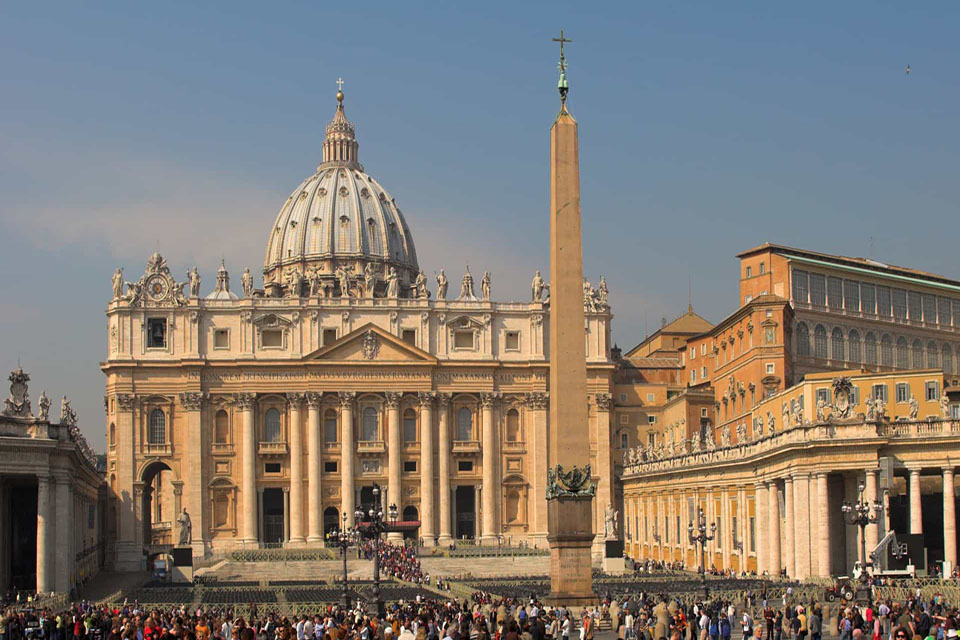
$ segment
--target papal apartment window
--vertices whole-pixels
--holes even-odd
[[[281,348],[283,345],[283,331],[280,329],[267,329],[262,331],[262,346],[266,348]]]
[[[759,264],[759,272],[760,274],[764,274],[765,272],[765,262],[761,261]]]
[[[656,424],[656,417],[655,415],[652,415],[648,416],[648,423],[652,425],[652,424]]]
[[[415,329],[404,329],[402,332],[402,340],[408,344],[416,346],[417,333]]]
[[[706,353],[707,346],[706,343],[702,343],[704,344],[701,344],[701,355],[705,355]]]
[[[454,333],[454,349],[474,349],[474,333],[471,331],[458,331]]]
[[[771,375],[775,374],[775,363],[766,363],[765,368],[765,370],[766,374]]]
[[[932,402],[938,401],[940,397],[940,387],[939,382],[935,381],[930,381],[925,383],[925,390],[926,400]]]
[[[167,321],[163,318],[149,318],[147,321],[147,344],[148,348],[166,348],[166,343]]]
[[[328,328],[323,330],[322,340],[323,342],[323,347],[334,343],[337,339],[337,329]]]
[[[887,403],[887,389],[886,385],[882,384],[874,384],[872,387],[872,395],[874,399],[880,399]]]
[[[748,278],[752,277],[752,268],[751,266],[747,266],[746,269],[746,277]]]
[[[646,398],[647,402],[654,402],[655,400],[655,394],[651,393],[646,393]]]
[[[520,351],[520,339],[519,332],[515,331],[511,331],[506,333],[505,338],[505,349],[508,351]]]
[[[705,366],[701,367],[701,378],[706,380],[707,376],[707,368],[708,367]]]
[[[693,368],[690,372],[690,379],[691,383],[696,383],[697,377],[697,371]]]
[[[229,349],[229,331],[226,329],[219,329],[214,331],[214,349]]]
[[[906,403],[909,399],[909,387],[907,383],[897,383],[895,388],[896,402],[899,403]]]

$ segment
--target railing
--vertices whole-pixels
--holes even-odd
[[[480,453],[480,441],[470,440],[472,441],[453,441],[453,454]]]
[[[275,442],[271,441],[260,441],[258,444],[258,453],[261,455],[285,455],[287,451],[287,443],[284,441]]]
[[[357,454],[368,454],[377,453],[381,454],[386,452],[386,445],[384,441],[358,441],[356,446]]]
[[[143,443],[143,452],[148,455],[159,456],[166,456],[172,454],[172,445],[169,443],[157,444]]]
[[[213,443],[211,450],[213,454],[232,454],[234,449],[232,443]]]

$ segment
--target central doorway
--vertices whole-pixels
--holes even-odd
[[[282,488],[264,488],[263,493],[263,542],[267,544],[282,544],[284,540],[284,494]]]
[[[456,488],[455,493],[455,534],[457,539],[467,538],[473,540],[476,536],[476,491],[474,486],[470,485],[461,485]]]

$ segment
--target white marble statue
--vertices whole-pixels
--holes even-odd
[[[427,279],[422,269],[420,269],[414,281],[414,296],[420,299],[428,299],[430,294],[427,288]]]
[[[249,267],[245,268],[241,278],[242,289],[244,297],[248,298],[252,297],[253,287],[253,277],[250,271]]]
[[[113,299],[116,300],[123,297],[123,287],[124,283],[123,278],[123,268],[116,268],[112,279]]]
[[[341,291],[341,297],[346,298],[351,297],[350,286],[350,277],[348,271],[342,267],[337,267],[335,272]]]
[[[616,512],[611,504],[608,503],[605,508],[604,517],[604,538],[607,540],[612,540],[617,538],[616,530]]]
[[[364,268],[363,276],[364,282],[364,298],[373,298],[377,279],[376,270],[372,262],[368,262]]]
[[[436,276],[437,286],[437,300],[445,300],[448,288],[448,280],[444,273],[444,270],[441,268],[439,272]]]
[[[192,524],[191,519],[185,507],[180,515],[177,519],[178,524],[180,525],[178,543],[180,546],[192,544]]]
[[[540,270],[537,270],[534,277],[531,285],[532,289],[532,301],[536,302],[541,300],[544,290],[544,286],[545,284],[541,274]]]
[[[945,392],[943,392],[939,400],[940,413],[942,419],[950,419],[950,413],[949,398]]]
[[[474,283],[472,274],[470,273],[469,266],[467,266],[466,271],[462,278],[461,291],[458,299],[469,299],[471,300],[476,299],[474,293]]]
[[[395,267],[391,266],[389,269],[386,279],[387,285],[387,298],[397,298],[399,293],[399,275]]]
[[[196,266],[194,266],[187,274],[190,290],[190,297],[194,299],[199,298],[200,294],[200,288],[201,278]]]
[[[489,271],[485,271],[483,276],[481,280],[481,288],[482,300],[487,301],[491,300],[491,277]]]
[[[50,400],[43,390],[40,395],[38,400],[39,412],[38,416],[39,420],[44,421],[48,420],[49,416],[49,411],[51,404]]]
[[[911,394],[910,398],[908,402],[909,406],[909,420],[916,420],[918,416],[919,407],[919,403],[915,396]]]
[[[822,397],[818,397],[816,405],[816,418],[818,422],[824,422],[826,419],[825,410],[827,405],[825,401]]]
[[[605,307],[608,305],[607,298],[608,294],[608,290],[606,281],[604,276],[601,274],[600,281],[597,290],[597,297],[599,304]]]
[[[775,432],[775,418],[771,411],[767,411],[766,417],[767,416],[768,433],[772,436]]]

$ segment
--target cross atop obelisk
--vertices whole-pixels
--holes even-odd
[[[560,32],[561,53],[559,89],[562,101],[561,110],[550,131],[550,273],[551,283],[550,316],[549,421],[547,494],[548,540],[550,548],[551,602],[566,605],[592,605],[597,603],[592,587],[591,548],[593,540],[593,500],[596,489],[590,465],[584,325],[582,247],[577,123],[565,107],[567,89],[563,45],[570,41]]]
[[[573,41],[565,37],[563,29],[561,28],[559,38],[553,38],[552,41],[560,43],[560,57],[558,67],[560,71],[560,78],[558,84],[558,90],[560,94],[562,107],[564,106],[569,89],[566,77],[566,62],[564,50],[564,44]]]

